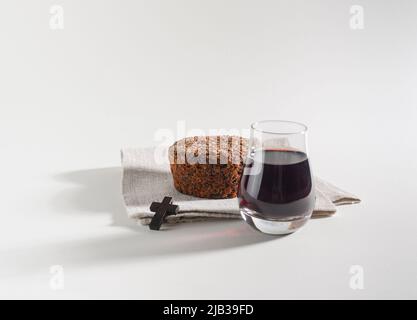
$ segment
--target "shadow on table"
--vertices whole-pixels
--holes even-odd
[[[242,221],[225,221],[221,222],[205,222],[187,223],[169,230],[158,232],[153,232],[146,228],[136,232],[128,231],[124,233],[112,233],[105,235],[71,241],[57,241],[54,245],[26,247],[16,251],[1,252],[1,256],[9,261],[13,261],[13,268],[2,271],[0,277],[23,273],[44,272],[48,266],[59,265],[75,268],[94,267],[143,261],[150,261],[170,257],[194,254],[204,254],[205,252],[225,250],[229,249],[254,245],[279,238],[261,234],[253,230]]]
[[[150,231],[146,226],[140,226],[127,217],[121,194],[121,168],[105,168],[64,173],[56,177],[59,181],[68,183],[68,188],[56,195],[51,203],[56,211],[74,214],[110,214],[113,221],[112,226],[125,228],[123,232],[112,230],[104,236],[88,238],[69,242],[56,243],[52,246],[25,248],[20,252],[7,253],[23,268],[30,270],[58,263],[63,265],[80,266],[96,265],[102,263],[115,263],[174,255],[197,253],[252,245],[280,238],[262,234],[253,230],[241,220],[225,220],[176,224],[158,232]]]
[[[99,213],[110,214],[112,218],[112,225],[117,226],[131,228],[137,228],[136,223],[127,217],[122,198],[121,185],[122,169],[117,167],[84,170],[68,172],[55,176],[57,180],[68,184],[68,188],[56,195],[52,202],[55,209],[66,212],[80,212],[81,214],[92,213]]]

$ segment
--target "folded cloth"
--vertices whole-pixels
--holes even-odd
[[[178,214],[167,216],[165,222],[170,223],[216,219],[221,218],[227,219],[231,218],[237,219],[241,218],[237,199],[203,199],[182,194],[174,188],[168,160],[164,162],[156,161],[155,148],[128,148],[121,151],[123,172],[122,191],[127,212],[129,217],[137,220],[144,225],[149,224],[154,214],[149,208],[151,203],[155,201],[161,201],[166,196],[172,197],[174,202],[180,208]],[[334,214],[338,205],[359,203],[360,199],[353,195],[340,189],[321,179],[315,177],[316,201],[313,217],[329,216]],[[161,153],[167,154],[167,150]]]

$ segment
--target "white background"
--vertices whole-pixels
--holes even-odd
[[[417,145],[416,141],[417,99],[417,1],[388,1],[167,0],[159,1],[3,0],[0,5],[0,134],[1,157],[0,178],[1,215],[0,230],[0,298],[275,298],[417,298]],[[287,119],[306,123],[310,129],[310,155],[318,175],[361,197],[362,204],[341,208],[333,218],[312,220],[305,228],[288,237],[276,238],[256,233],[241,221],[179,225],[162,232],[151,232],[126,218],[120,195],[120,148],[126,146],[149,146],[155,144],[154,133],[163,128],[175,130],[178,120],[186,121],[187,128],[248,128],[251,122],[263,119]],[[350,5],[362,5],[365,11],[363,31],[349,28]],[[50,6],[55,3],[64,7],[64,30],[50,30]],[[364,290],[352,290],[349,286],[351,265],[361,265],[364,271]],[[65,274],[64,290],[52,290],[50,268],[54,265],[63,265]]]

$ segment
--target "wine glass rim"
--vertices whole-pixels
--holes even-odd
[[[308,127],[304,124],[299,122],[283,120],[260,120],[262,121],[258,121],[251,124],[251,129],[259,132],[271,134],[286,135],[304,134],[308,131]],[[298,126],[301,129],[299,130],[288,132],[277,131],[271,130],[265,130],[258,127],[260,125],[265,124],[268,123],[279,123],[290,124]]]

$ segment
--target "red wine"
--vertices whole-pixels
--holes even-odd
[[[276,149],[258,151],[247,161],[240,185],[239,196],[239,203],[240,207],[249,209],[253,214],[262,216],[271,219],[291,219],[310,215],[314,208],[315,198],[312,177],[309,162],[306,154],[299,151]]]

